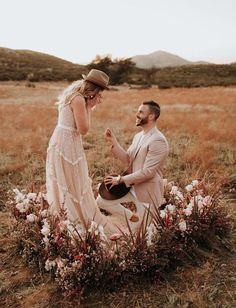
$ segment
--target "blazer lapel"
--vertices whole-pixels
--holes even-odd
[[[132,161],[133,160],[136,158],[136,157],[141,147],[148,139],[155,131],[156,129],[155,127],[149,131],[146,135],[140,135],[140,136],[137,142],[134,153]]]
[[[142,142],[144,138],[145,137],[141,134],[139,137],[139,138],[136,144],[133,156],[133,161],[136,156],[141,146]]]

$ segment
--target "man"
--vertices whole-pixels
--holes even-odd
[[[165,137],[156,127],[156,121],[160,115],[160,108],[159,104],[153,101],[147,101],[140,105],[136,114],[136,125],[141,127],[143,130],[135,135],[131,144],[127,151],[122,148],[112,131],[108,128],[105,133],[105,139],[111,143],[111,150],[115,157],[122,161],[127,168],[128,174],[121,176],[106,176],[105,183],[114,186],[123,183],[128,187],[132,186],[130,192],[125,196],[117,200],[105,200],[100,196],[98,196],[97,201],[99,207],[109,211],[112,214],[124,214],[133,222],[141,221],[146,209],[150,207],[150,212],[152,212],[155,206],[160,207],[163,200],[163,189],[162,169],[167,156],[169,149],[167,141]],[[121,203],[131,201],[135,203],[137,210],[137,215],[122,206]]]

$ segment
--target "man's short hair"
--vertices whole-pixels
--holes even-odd
[[[142,103],[144,104],[142,105],[148,105],[149,108],[151,113],[153,113],[155,116],[155,120],[158,119],[159,115],[160,117],[160,108],[159,104],[153,101],[146,101]]]

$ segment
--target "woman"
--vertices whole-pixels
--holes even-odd
[[[86,134],[89,129],[91,112],[92,108],[101,103],[101,95],[103,90],[107,89],[109,78],[105,73],[99,70],[92,69],[87,76],[83,76],[83,80],[77,81],[64,90],[59,101],[59,113],[57,125],[50,140],[47,152],[46,171],[46,177],[47,195],[50,212],[54,215],[60,214],[61,210],[65,209],[69,220],[80,224],[82,229],[87,228],[89,223],[93,221],[104,226],[107,233],[117,232],[117,225],[120,229],[120,222],[102,215],[97,205],[92,191],[91,180],[89,176],[87,163],[81,136]]]

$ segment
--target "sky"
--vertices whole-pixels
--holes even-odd
[[[191,61],[208,61],[214,63],[227,63],[236,62],[236,0],[95,0],[0,0],[0,47],[16,49],[25,49],[47,53],[75,63],[84,64],[90,63],[97,55],[111,55],[113,59],[118,58],[124,58],[151,53],[160,50],[172,53]]]

